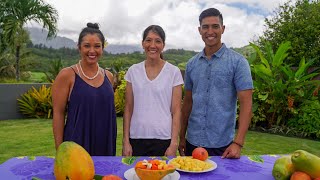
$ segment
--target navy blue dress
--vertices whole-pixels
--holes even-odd
[[[75,80],[68,104],[67,111],[67,119],[65,124],[63,141],[74,141],[86,149],[91,156],[115,156],[116,152],[116,138],[117,134],[116,117],[114,102],[114,95],[113,88],[106,74],[104,76],[104,83],[99,87],[94,87],[88,84],[76,73]]]

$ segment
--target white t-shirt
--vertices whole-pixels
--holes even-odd
[[[162,69],[158,75],[154,80],[150,80],[147,76],[145,66],[145,61],[137,64],[132,65],[128,70],[125,76],[124,79],[132,84],[133,96],[134,101],[133,112],[131,119],[130,130],[130,138],[135,139],[171,139],[172,118],[171,109],[172,95],[173,91],[173,87],[183,84],[183,79],[179,68],[173,65],[168,62],[165,63]]]

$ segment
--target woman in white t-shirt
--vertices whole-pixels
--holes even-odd
[[[125,100],[125,108],[123,126],[123,145],[122,156],[175,156],[178,146],[178,135],[180,127],[182,88],[183,80],[179,68],[163,60],[162,54],[165,44],[165,34],[162,28],[157,25],[152,25],[145,29],[143,36],[142,45],[146,55],[146,60],[137,64],[132,65],[128,70],[125,76],[127,82]]]

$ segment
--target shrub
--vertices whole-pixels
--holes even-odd
[[[56,77],[59,73],[63,67],[61,58],[57,60],[55,60],[50,62],[49,66],[49,70],[46,72],[44,72],[46,76],[46,80],[45,78],[44,82],[48,81],[49,82],[53,82]]]
[[[298,113],[296,117],[290,119],[288,122],[288,126],[296,129],[303,134],[304,137],[311,137],[315,138],[320,139],[320,103],[318,99],[313,99],[315,100],[308,100],[303,103],[298,111]]]
[[[249,57],[249,60],[254,81],[253,108],[254,117],[253,120],[254,126],[257,123],[267,122],[267,127],[269,128],[275,125],[278,126],[286,126],[288,120],[297,114],[299,107],[304,101],[312,98],[315,88],[319,86],[319,81],[311,80],[320,73],[316,71],[308,73],[308,68],[315,62],[315,58],[307,61],[303,57],[300,61],[298,68],[292,68],[290,64],[287,64],[287,58],[288,52],[291,48],[291,43],[287,42],[281,43],[276,52],[274,52],[270,42],[266,42],[264,49],[260,48],[254,44],[250,44],[256,51],[256,56]]]
[[[122,116],[124,112],[125,102],[125,96],[126,80],[124,79],[125,71],[122,71],[118,73],[118,82],[120,82],[116,89],[114,94],[115,102],[116,113],[118,116]]]
[[[21,75],[21,80],[25,81],[29,80],[31,76],[31,72],[29,71],[22,71],[20,77]]]
[[[26,93],[22,95],[21,94],[21,99],[17,99],[20,110],[21,113],[26,116],[32,118],[52,118],[52,100],[51,87],[47,87],[43,84],[37,91],[37,89],[33,87]]]
[[[0,65],[1,66],[0,69],[0,73],[1,77],[11,78],[15,78],[15,69],[13,65],[9,65],[3,66]]]

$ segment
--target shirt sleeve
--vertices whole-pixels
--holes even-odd
[[[126,73],[124,77],[124,79],[128,82],[132,83],[132,74],[131,76],[132,72],[132,66],[131,66]]]
[[[185,76],[184,81],[185,85],[184,86],[185,90],[192,90],[193,85],[192,81],[190,77],[190,64],[188,64],[186,65]]]
[[[250,67],[248,61],[244,58],[242,58],[239,62],[238,64],[237,71],[236,71],[234,80],[235,86],[237,91],[247,90],[249,89],[253,89],[253,82],[251,74]]]
[[[184,83],[183,80],[181,72],[179,68],[177,67],[175,67],[174,76],[173,87],[180,85]]]

